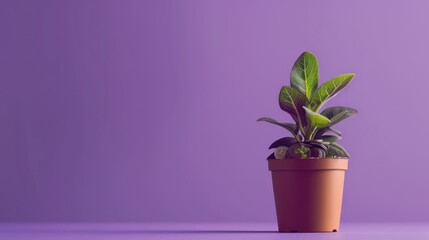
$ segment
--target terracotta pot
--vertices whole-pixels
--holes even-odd
[[[348,166],[348,159],[344,158],[327,158],[323,159],[296,159],[274,160],[268,160],[269,169],[272,173],[272,177],[276,209],[278,224],[278,228],[280,232],[335,232],[339,230],[343,191],[345,172]]]

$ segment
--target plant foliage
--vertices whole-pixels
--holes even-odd
[[[279,102],[280,108],[289,114],[296,123],[281,123],[271,118],[264,117],[257,120],[271,123],[282,127],[288,131],[293,137],[285,137],[278,140],[271,144],[269,148],[278,149],[272,154],[267,159],[274,159],[280,156],[284,158],[296,158],[300,159],[309,158],[345,158],[350,156],[346,150],[335,142],[341,139],[341,132],[332,128],[332,126],[356,114],[357,110],[351,108],[338,106],[326,108],[319,113],[319,111],[326,102],[337,94],[351,82],[355,75],[351,73],[343,74],[333,78],[318,86],[319,75],[317,58],[311,52],[304,52],[297,59],[292,69],[290,77],[290,86],[282,86],[279,95]]]

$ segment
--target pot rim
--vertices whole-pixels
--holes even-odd
[[[324,170],[342,170],[344,171],[348,169],[348,158],[311,158],[307,159],[292,159],[272,160],[268,160],[268,166],[270,171],[301,171]]]

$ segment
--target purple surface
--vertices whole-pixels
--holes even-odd
[[[45,240],[54,239],[59,240],[67,239],[110,240],[119,239],[123,240],[146,239],[154,240],[173,239],[182,239],[186,240],[201,239],[232,239],[236,240],[245,239],[264,239],[268,240],[275,239],[306,240],[341,240],[345,239],[350,240],[401,240],[406,239],[421,240],[425,240],[429,239],[429,224],[388,224],[384,223],[368,224],[343,224],[340,232],[334,233],[280,233],[276,232],[276,225],[264,223],[245,224],[241,223],[219,224],[208,223],[202,224],[175,224],[43,224],[16,224],[0,225],[0,238],[10,240],[27,239],[36,240],[41,239]]]
[[[278,106],[276,98],[281,85],[288,84],[289,71],[294,61],[303,50],[313,51],[319,58],[321,80],[346,72],[355,72],[357,76],[350,86],[327,105],[343,105],[357,108],[361,114],[337,126],[345,134],[342,143],[352,155],[346,178],[343,211],[343,221],[429,221],[429,192],[427,187],[429,162],[426,158],[428,127],[427,101],[429,82],[426,78],[429,52],[428,1],[103,1],[13,1],[1,0],[0,8],[0,221],[275,221],[275,213],[270,178],[265,159],[269,153],[266,148],[274,140],[286,134],[279,128],[254,121],[260,116],[270,116],[280,120],[291,120]]]

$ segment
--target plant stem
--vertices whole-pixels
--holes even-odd
[[[306,140],[312,140],[314,139],[314,135],[316,131],[317,128],[314,126],[310,126],[309,131],[308,131],[306,136]]]
[[[305,140],[310,140],[311,134],[313,128],[311,125],[309,128],[309,131],[306,133]]]
[[[296,142],[300,142],[300,139],[299,134],[295,134],[294,132],[293,136],[294,134],[294,138],[298,141]]]
[[[298,113],[297,117],[299,128],[304,138],[305,138],[306,132],[305,132],[303,127],[301,121],[299,114]]]
[[[313,140],[317,129],[318,128],[314,127],[311,132],[309,138],[309,140]]]

